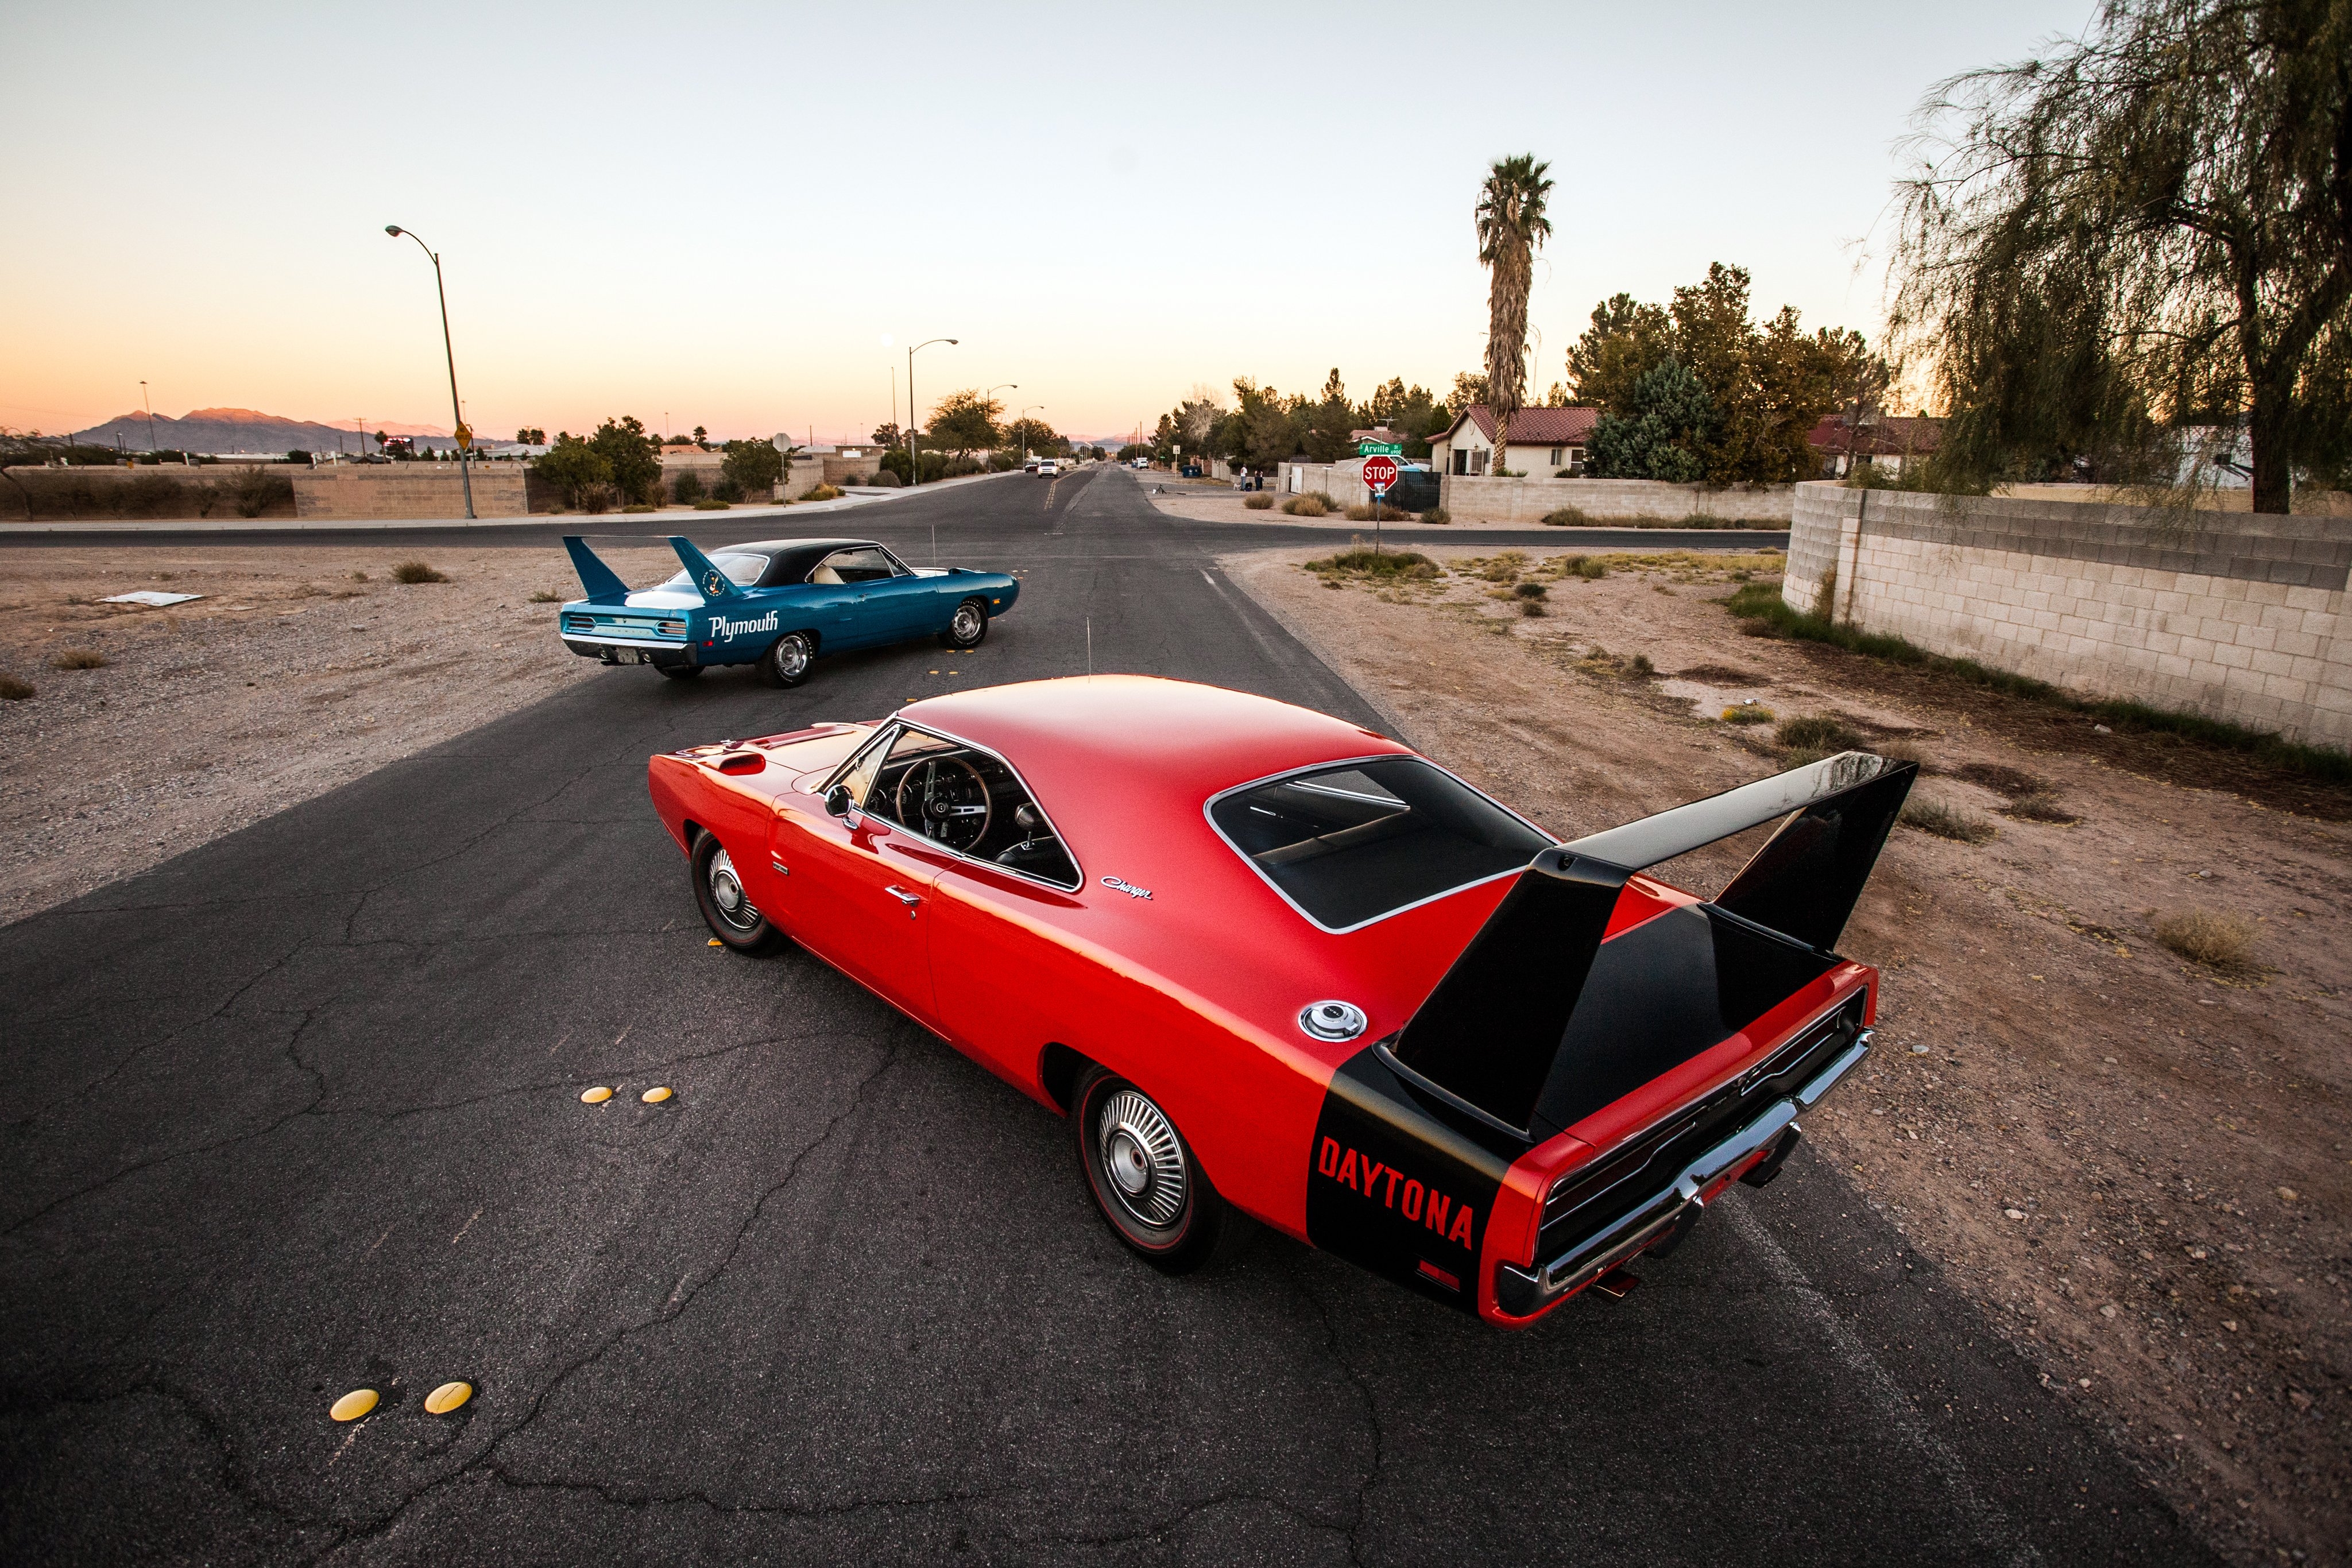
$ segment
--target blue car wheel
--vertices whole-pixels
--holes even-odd
[[[978,646],[985,638],[989,627],[985,603],[978,598],[970,598],[959,604],[950,619],[949,628],[940,637],[941,645],[953,649],[967,649]]]
[[[760,674],[764,683],[776,687],[793,687],[804,683],[811,672],[815,653],[814,643],[806,632],[793,632],[778,638],[758,662]]]

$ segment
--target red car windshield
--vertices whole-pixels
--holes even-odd
[[[1208,808],[1212,821],[1234,847],[1302,913],[1326,930],[1348,930],[1479,881],[1518,870],[1553,841],[1444,772],[1420,758],[1391,758],[1305,771],[1222,795]]]

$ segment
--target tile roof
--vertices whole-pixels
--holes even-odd
[[[1938,450],[1941,421],[1925,416],[1879,416],[1852,431],[1844,415],[1832,415],[1821,420],[1808,436],[1808,444],[1816,450],[1834,454],[1857,453],[1868,455],[1924,455]]]
[[[1509,437],[1512,444],[1541,445],[1582,444],[1589,439],[1601,410],[1590,407],[1535,407],[1523,409],[1512,418]],[[1464,416],[1475,423],[1482,435],[1492,441],[1496,423],[1491,410],[1484,403],[1472,405]],[[1460,419],[1445,433],[1450,435],[1461,423]]]

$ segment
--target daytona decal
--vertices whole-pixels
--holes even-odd
[[[1474,1208],[1370,1156],[1341,1145],[1335,1137],[1321,1137],[1316,1165],[1318,1174],[1349,1186],[1361,1197],[1419,1224],[1448,1242],[1467,1249],[1474,1246]]]
[[[772,609],[765,616],[756,619],[732,619],[723,616],[714,618],[710,627],[719,636],[730,641],[737,635],[776,631],[780,626],[779,612]]]

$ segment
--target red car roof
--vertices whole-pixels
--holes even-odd
[[[1100,675],[1020,683],[929,699],[903,709],[902,716],[995,750],[1011,759],[1056,819],[1076,834],[1079,817],[1130,823],[1175,811],[1197,821],[1206,798],[1225,789],[1297,767],[1336,758],[1412,754],[1409,747],[1367,728],[1273,699],[1203,685],[1137,675]]]

